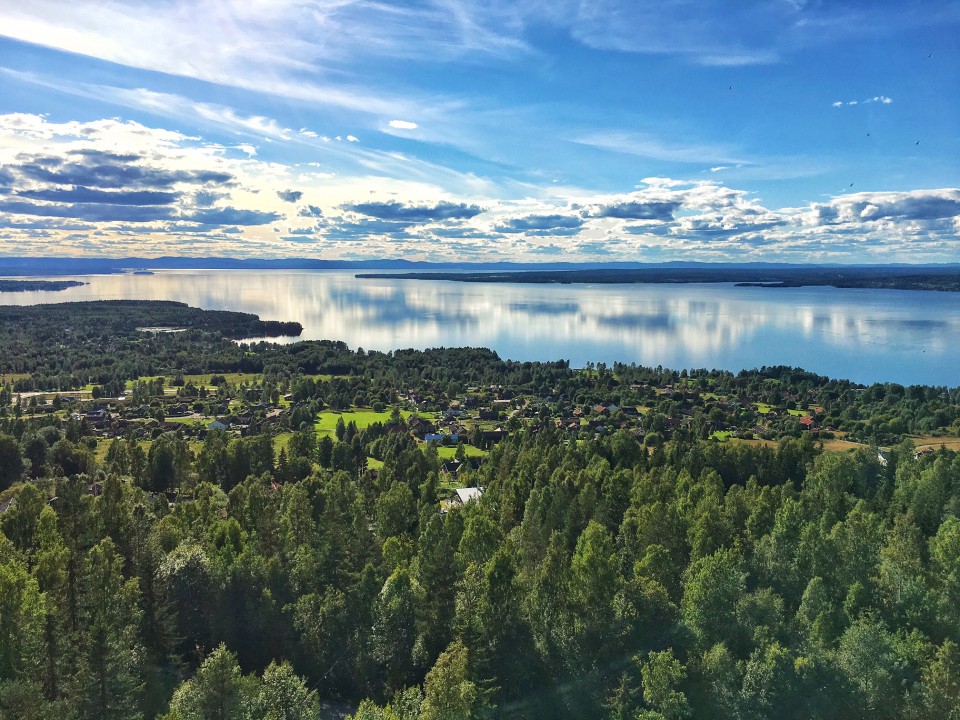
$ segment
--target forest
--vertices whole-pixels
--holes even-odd
[[[764,368],[739,374],[617,365],[572,369],[565,363],[511,363],[482,348],[368,353],[334,342],[248,345],[230,339],[251,322],[215,323],[199,310],[166,307],[152,320],[116,321],[111,337],[101,307],[49,306],[23,322],[0,322],[4,384],[0,420],[0,716],[15,718],[343,718],[393,720],[452,718],[930,718],[960,718],[960,456],[945,443],[957,435],[958,389],[881,384],[865,387],[788,368]],[[167,385],[143,377],[239,371],[243,377],[207,377],[203,387],[230,404],[273,396],[284,406],[287,440],[280,448],[268,427],[248,435],[209,429],[201,440],[158,425],[147,440],[97,435],[75,400],[60,398],[48,410],[16,400],[27,385],[66,390],[96,382],[129,387],[160,404]],[[522,409],[534,397],[539,411],[513,415],[509,431],[476,462],[451,477],[435,443],[418,441],[403,420],[413,390],[429,404],[493,393]],[[644,436],[625,426],[568,434],[552,418],[610,399],[643,406]],[[717,441],[710,424],[735,422],[752,402],[783,406],[785,421],[769,424],[773,439]],[[824,439],[789,422],[788,405],[819,407],[822,424],[865,439],[854,450],[826,450]],[[317,412],[376,403],[394,408],[389,420],[362,427],[341,422],[331,437],[316,430]],[[918,452],[913,432],[942,433],[944,445]],[[55,360],[39,339],[53,327],[60,332]],[[477,500],[450,502],[455,488],[483,488]],[[141,325],[170,325],[182,333],[146,333]]]
[[[71,280],[20,280],[2,279],[0,282],[0,292],[43,291],[59,291],[74,287],[82,286],[87,283]]]

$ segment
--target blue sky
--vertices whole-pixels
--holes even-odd
[[[402,3],[338,0],[217,0],[77,3],[0,1],[0,255],[159,255],[544,261],[661,260],[833,262],[959,262],[960,249],[960,1],[853,2],[658,0],[442,0]]]

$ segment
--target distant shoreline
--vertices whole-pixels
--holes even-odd
[[[807,273],[825,272],[844,273],[864,271],[882,274],[960,275],[960,263],[927,264],[801,264],[758,262],[736,263],[711,263],[691,261],[645,262],[538,262],[487,261],[435,262],[389,258],[358,260],[339,260],[316,258],[298,258],[162,257],[8,257],[0,257],[0,277],[28,277],[94,275],[171,270],[352,270],[359,273],[399,272],[406,273],[486,274],[543,273],[612,273],[653,272],[707,274],[746,271],[743,281],[763,281],[772,273]]]
[[[84,282],[70,280],[58,281],[36,280],[9,280],[5,279],[0,281],[0,292],[44,291],[61,291],[69,288],[82,286],[88,284]]]
[[[738,287],[782,288],[812,286],[828,286],[840,288],[856,288],[960,292],[960,272],[918,272],[917,268],[893,267],[822,268],[824,267],[763,269],[753,268],[706,268],[700,267],[627,270],[579,270],[500,272],[359,273],[354,276],[359,279],[399,279],[486,283],[549,284],[657,284],[733,283]]]

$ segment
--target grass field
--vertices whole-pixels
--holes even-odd
[[[710,435],[711,439],[723,442],[735,434],[731,431],[715,431]]]
[[[866,447],[866,446],[860,443],[853,442],[837,438],[822,441],[823,443],[823,447],[825,451],[841,452]]]
[[[456,447],[452,447],[438,446],[438,456],[444,460],[450,460],[455,458],[456,452]],[[488,452],[474,446],[465,444],[464,447],[465,455],[468,457],[485,457]]]
[[[342,418],[345,425],[353,421],[359,431],[376,422],[386,423],[389,419],[392,411],[377,412],[367,409],[356,409],[354,410],[338,412],[329,410],[321,412],[315,426],[316,431],[320,435],[334,436],[338,419]],[[401,416],[405,419],[412,413],[401,409]]]
[[[286,449],[293,434],[292,432],[283,432],[274,436],[274,450],[278,456],[281,449]]]
[[[30,373],[14,373],[3,373],[2,378],[3,376],[4,381],[10,383],[20,380],[26,379],[31,377]]]
[[[954,437],[918,436],[911,436],[910,439],[918,450],[923,448],[930,447],[936,450],[942,446],[955,451],[960,450],[960,438]]]

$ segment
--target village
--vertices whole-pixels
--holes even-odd
[[[390,402],[334,408],[271,385],[261,376],[238,374],[229,379],[217,375],[143,379],[129,383],[124,395],[105,398],[97,387],[82,391],[9,393],[11,407],[5,411],[24,418],[48,416],[79,424],[79,436],[104,441],[123,437],[148,444],[167,432],[201,444],[212,431],[239,437],[272,435],[278,453],[293,433],[312,426],[319,437],[336,435],[338,421],[362,431],[379,422],[387,432],[406,432],[424,446],[435,444],[444,462],[444,472],[455,478],[461,462],[479,463],[491,447],[517,431],[536,433],[549,426],[578,441],[622,431],[648,447],[656,447],[678,434],[721,442],[762,443],[805,433],[822,440],[854,443],[836,438],[844,434],[825,422],[826,409],[789,393],[780,408],[745,396],[704,392],[692,381],[656,387],[646,383],[610,388],[607,401],[579,403],[563,394],[539,396],[499,385],[470,386],[454,397],[437,388],[406,388],[396,391]],[[376,471],[377,459],[370,457],[369,467]]]

